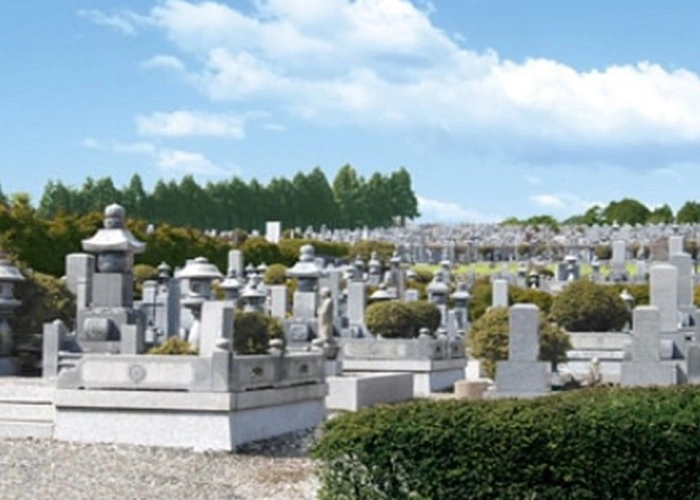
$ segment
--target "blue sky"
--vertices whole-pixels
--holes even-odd
[[[652,206],[667,203],[677,209],[686,200],[698,200],[694,180],[700,154],[700,33],[694,25],[700,14],[700,2],[666,1],[454,0],[339,0],[135,1],[24,0],[5,4],[0,21],[0,184],[5,192],[27,191],[36,199],[49,178],[78,186],[87,177],[110,176],[121,186],[137,171],[150,188],[158,178],[178,178],[190,172],[201,182],[235,176],[265,180],[321,166],[331,180],[339,167],[350,162],[363,176],[404,166],[411,172],[425,221],[478,222],[543,213],[562,217],[583,211],[589,206],[630,195]]]

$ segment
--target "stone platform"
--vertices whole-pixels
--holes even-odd
[[[329,388],[329,392],[326,398],[326,406],[329,411],[355,411],[378,404],[396,403],[411,400],[414,394],[413,384],[414,380],[413,375],[409,373],[354,373],[346,372],[341,376],[332,376],[325,378]]]

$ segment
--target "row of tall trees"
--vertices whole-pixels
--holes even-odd
[[[49,219],[61,213],[84,214],[101,210],[113,201],[124,205],[130,216],[152,222],[201,228],[230,229],[263,229],[267,220],[280,220],[284,227],[320,227],[324,225],[329,228],[384,227],[419,216],[417,199],[413,191],[410,173],[403,167],[389,174],[374,173],[367,179],[359,175],[351,165],[345,165],[337,173],[331,184],[318,166],[309,173],[299,172],[291,179],[276,177],[265,185],[253,178],[247,183],[238,177],[199,185],[192,176],[184,176],[179,182],[159,180],[150,192],[145,189],[141,177],[137,174],[122,188],[116,187],[109,176],[95,180],[89,177],[80,188],[65,185],[59,181],[48,181],[37,208],[38,216]]]

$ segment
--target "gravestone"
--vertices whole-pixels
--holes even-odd
[[[287,310],[288,291],[286,285],[269,285],[268,289],[270,293],[271,307],[271,316],[283,320],[286,318]]]
[[[551,390],[550,369],[550,363],[539,361],[539,309],[534,304],[516,304],[510,308],[509,327],[509,341],[508,360],[497,362],[494,397],[527,397],[547,394]]]
[[[282,230],[281,229],[281,222],[277,221],[267,221],[266,226],[265,239],[270,243],[277,244],[280,242]]]
[[[504,279],[497,279],[492,282],[492,287],[493,291],[492,296],[492,307],[508,307],[508,281]]]
[[[634,328],[633,339],[629,352],[630,359],[624,360],[622,364],[621,385],[626,386],[657,386],[674,385],[680,382],[682,374],[677,363],[671,360],[673,358],[672,345],[669,353],[669,339],[662,339],[662,312],[657,306],[641,306],[634,309],[633,320]]]
[[[366,329],[364,325],[364,318],[367,298],[366,295],[366,285],[362,282],[349,282],[347,289],[348,294],[347,301],[347,309],[348,323],[350,330],[350,336],[355,337],[360,337],[364,336]]]
[[[693,298],[693,266],[692,257],[686,253],[676,253],[670,255],[670,264],[676,267],[678,275],[677,278],[677,303],[678,311],[688,318],[694,309]]]
[[[678,326],[678,271],[675,266],[668,264],[656,264],[651,267],[650,272],[650,304],[657,307],[660,315],[660,331],[667,333],[677,332]]]
[[[228,253],[228,267],[227,271],[235,271],[235,276],[239,278],[245,276],[244,260],[244,256],[242,250],[230,250]]]

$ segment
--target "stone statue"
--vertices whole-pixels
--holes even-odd
[[[323,351],[324,355],[329,359],[334,359],[337,355],[337,346],[334,337],[334,328],[333,323],[334,311],[333,302],[330,289],[327,287],[323,287],[320,292],[321,302],[317,312],[318,320],[318,328],[317,337],[313,342],[313,347]]]

